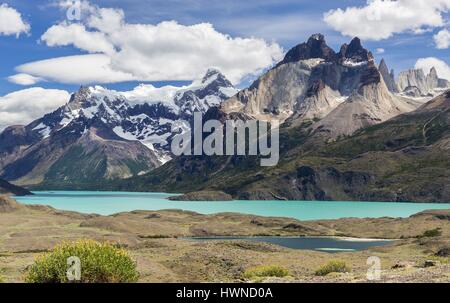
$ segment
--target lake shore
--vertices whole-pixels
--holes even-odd
[[[302,221],[331,219],[354,218],[408,217],[425,210],[436,209],[450,209],[450,203],[445,204],[431,203],[416,203],[336,201],[265,201],[174,201],[169,199],[175,197],[179,199],[180,195],[162,193],[124,192],[67,191],[46,191],[42,192],[34,192],[34,196],[20,197],[16,198],[19,202],[32,205],[37,204],[49,205],[57,209],[73,211],[90,214],[111,215],[124,212],[131,212],[137,210],[146,210],[157,211],[163,209],[181,209],[203,214],[213,214],[230,212],[251,215],[293,218]]]
[[[309,221],[228,213],[209,215],[202,215],[194,212],[177,210],[153,211],[137,211],[121,213],[110,216],[90,215],[57,210],[46,206],[27,206],[16,203],[9,198],[2,197],[3,205],[0,209],[0,271],[7,282],[21,282],[26,269],[40,253],[47,251],[62,241],[71,241],[84,238],[117,243],[128,249],[137,263],[141,282],[243,282],[243,274],[246,269],[262,265],[275,265],[285,267],[290,275],[279,282],[305,281],[312,282],[345,282],[366,281],[367,257],[378,256],[382,263],[382,282],[449,282],[449,258],[435,256],[438,252],[450,246],[450,210],[426,211],[407,218],[351,219]],[[357,252],[342,252],[334,255],[326,252],[290,249],[275,245],[250,241],[216,241],[199,243],[179,239],[183,237],[206,237],[210,236],[309,236],[401,239],[390,245]],[[314,273],[317,268],[334,259],[344,260],[352,269],[351,273],[318,277]],[[441,235],[434,237],[420,237],[425,231],[441,228]],[[431,259],[435,264],[431,267],[424,267],[424,262]]]

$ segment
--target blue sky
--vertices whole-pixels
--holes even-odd
[[[336,8],[363,7],[368,5],[366,1],[357,0],[337,1],[275,0],[253,0],[249,1],[235,0],[127,0],[94,0],[89,3],[99,8],[110,8],[121,9],[124,14],[125,22],[129,24],[147,24],[156,25],[163,21],[175,20],[179,25],[187,26],[202,23],[211,23],[219,34],[227,34],[234,38],[263,38],[268,44],[275,43],[285,51],[307,39],[309,35],[318,32],[324,33],[328,42],[337,51],[342,43],[347,42],[352,38],[324,21],[324,13]],[[0,59],[0,96],[29,87],[10,82],[7,78],[17,73],[16,68],[25,63],[66,56],[88,54],[85,50],[70,44],[49,46],[46,42],[40,40],[42,36],[51,26],[66,22],[66,9],[56,6],[57,1],[43,0],[34,1],[0,0],[0,4],[5,3],[19,12],[23,20],[30,25],[30,31],[17,37],[13,35],[0,35],[0,48],[2,52]],[[375,55],[378,60],[384,57],[390,67],[398,71],[413,67],[419,58],[434,57],[447,63],[450,63],[450,52],[448,48],[438,49],[433,38],[439,31],[443,30],[445,26],[424,25],[425,32],[419,34],[407,29],[398,33],[393,33],[390,37],[376,41],[372,39],[363,39],[363,44],[374,52],[378,49],[384,49],[384,53]],[[147,81],[137,80],[114,83],[102,83],[106,87],[120,90],[131,89],[139,82],[149,82],[157,86],[168,84],[183,84],[189,82],[189,76],[180,76],[176,79],[170,79],[170,73],[159,80]],[[70,92],[76,90],[81,83],[64,83],[53,78],[31,85],[46,88],[64,89]],[[246,70],[236,72],[236,78],[242,87],[262,69],[263,62],[255,62],[254,66],[248,67],[249,75],[242,77]],[[441,12],[444,19],[448,21],[448,11],[444,8]],[[447,1],[438,0],[436,5],[446,5]],[[272,50],[268,56],[274,59],[276,51]]]

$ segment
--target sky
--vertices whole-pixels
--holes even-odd
[[[440,77],[450,79],[450,0],[324,0],[320,1],[290,0],[95,0],[88,1],[48,0],[0,0],[0,128],[7,124],[25,124],[67,102],[68,96],[82,85],[100,85],[117,90],[131,90],[140,83],[148,83],[157,87],[165,85],[184,85],[202,76],[209,67],[219,68],[237,87],[242,88],[282,58],[290,48],[307,40],[314,33],[324,33],[328,44],[336,50],[356,36],[361,38],[365,47],[372,51],[378,61],[382,58],[397,72],[414,67],[426,69],[436,66]]]

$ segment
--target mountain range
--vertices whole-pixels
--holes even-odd
[[[233,97],[222,104],[221,109],[226,113],[243,112],[257,119],[275,119],[288,122],[293,125],[299,125],[309,120],[317,120],[313,127],[314,131],[328,138],[335,138],[342,135],[349,135],[358,129],[379,123],[406,112],[412,111],[425,102],[427,98],[406,98],[404,94],[396,94],[390,91],[389,87],[394,86],[393,81],[387,83],[380,70],[376,67],[374,58],[371,52],[363,48],[360,39],[355,38],[348,44],[343,44],[338,54],[327,45],[324,36],[319,33],[310,37],[307,42],[299,45],[290,50],[278,65],[260,78],[247,89],[243,90]],[[421,87],[421,91],[425,91],[431,95],[438,86],[437,74],[433,73],[436,78],[433,84]],[[422,82],[412,76],[410,84]],[[383,59],[380,65],[382,71],[387,68]]]
[[[130,92],[119,92],[108,90],[102,87],[83,87],[71,97],[70,101],[65,105],[26,126],[12,126],[5,129],[0,135],[0,177],[21,184],[32,186],[65,186],[78,188],[96,181],[125,178],[146,173],[170,160],[172,156],[170,150],[170,143],[173,136],[172,125],[177,125],[184,129],[189,129],[189,121],[194,112],[206,112],[211,106],[215,106],[236,93],[234,87],[218,70],[210,69],[201,80],[180,88],[169,86],[158,88],[148,85],[141,85]]]
[[[59,189],[97,189],[180,192],[205,191],[222,191],[239,199],[424,201],[441,202],[449,200],[448,97],[449,81],[439,78],[435,67],[427,75],[421,70],[409,70],[396,76],[383,59],[377,67],[373,54],[362,46],[360,39],[354,38],[337,52],[328,46],[323,35],[316,34],[287,52],[284,59],[257,79],[250,87],[239,91],[216,69],[210,69],[202,79],[182,88],[169,86],[158,88],[143,84],[131,91],[119,92],[99,87],[82,87],[66,105],[26,126],[10,126],[0,134],[0,178],[34,188]],[[202,112],[204,116],[221,120],[239,117],[269,121],[282,121],[280,143],[281,160],[278,166],[271,168],[260,168],[258,157],[242,156],[172,156],[169,146],[173,137],[172,126],[190,129],[193,112]]]
[[[255,82],[251,87],[222,103],[220,109],[211,109],[206,116],[230,116],[236,113],[244,113],[250,117],[261,119],[279,119],[285,121],[280,130],[281,162],[274,168],[261,168],[257,157],[234,156],[222,157],[180,157],[146,175],[119,182],[113,186],[121,189],[166,191],[170,192],[223,191],[237,199],[278,200],[336,200],[446,202],[450,200],[449,103],[450,93],[439,87],[430,87],[429,94],[438,95],[435,99],[425,98],[407,98],[402,92],[394,93],[390,91],[379,69],[375,66],[372,54],[362,47],[359,39],[355,38],[338,53],[329,48],[321,35],[316,35],[289,52],[283,61]]]
[[[183,156],[172,161],[146,175],[121,181],[112,185],[114,189],[144,191],[189,192],[224,192],[239,200],[312,200],[426,202],[449,202],[450,195],[450,90],[444,93],[411,112],[400,115],[379,124],[360,129],[350,136],[346,136],[333,141],[318,140],[311,132],[311,124],[307,123],[294,127],[284,127],[280,129],[280,162],[277,166],[266,168],[260,167],[258,158],[246,156],[209,157],[201,156],[191,157]]]

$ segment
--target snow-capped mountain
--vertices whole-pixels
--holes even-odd
[[[218,70],[210,69],[202,79],[183,87],[166,86],[161,88],[143,84],[131,91],[119,92],[98,86],[92,87],[83,87],[71,96],[70,101],[65,105],[26,126],[16,126],[7,128],[0,136],[0,177],[23,184],[55,183],[56,179],[63,181],[84,182],[93,177],[109,179],[128,177],[147,172],[171,159],[170,144],[173,134],[171,130],[173,125],[179,126],[184,129],[189,128],[189,121],[195,111],[205,113],[211,106],[217,106],[237,92],[229,81]]]
[[[139,141],[156,153],[162,163],[170,159],[169,143],[172,136],[171,129],[173,124],[179,125],[185,128],[189,128],[189,121],[195,111],[205,113],[210,107],[219,105],[223,101],[234,95],[237,91],[233,86],[218,70],[210,69],[201,81],[195,81],[191,85],[179,88],[172,86],[157,88],[151,85],[141,85],[131,91],[121,92],[106,89],[100,86],[90,87],[83,87],[71,97],[70,102],[55,112],[44,117],[35,128],[44,138],[74,122],[80,119],[87,120],[99,119],[106,125],[118,136],[126,140]]]

